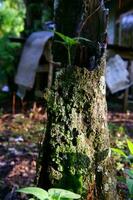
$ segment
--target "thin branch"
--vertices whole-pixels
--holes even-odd
[[[83,23],[82,24],[80,28],[78,36],[80,36],[82,30],[85,25],[90,18],[100,9],[101,5],[100,5],[88,16],[87,17]]]

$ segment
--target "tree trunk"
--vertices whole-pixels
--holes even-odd
[[[87,67],[70,66],[61,70],[57,75],[53,88],[47,93],[46,97],[48,105],[48,123],[47,123],[45,139],[43,147],[43,156],[41,170],[39,177],[39,185],[47,189],[53,187],[64,188],[75,192],[81,194],[83,199],[108,200],[112,200],[117,199],[115,188],[115,180],[112,174],[112,169],[110,161],[109,142],[109,137],[107,125],[107,112],[105,94],[105,65],[106,65],[104,53],[99,60],[97,70],[89,71]],[[68,8],[72,11],[71,8],[72,2],[79,2],[74,0],[70,3],[64,0],[60,0],[58,4],[58,11],[62,11],[63,13],[57,12],[57,31],[63,30],[63,23],[58,30],[58,25],[60,24],[60,20],[64,14],[63,9]],[[87,38],[88,30],[87,28],[82,30],[80,34]],[[70,26],[72,29],[66,32],[70,34],[73,28],[78,30],[78,25]],[[67,24],[71,23],[71,11]],[[96,9],[96,5],[94,3],[94,10]],[[98,36],[97,40],[101,42]],[[61,8],[64,6],[63,1],[66,7]],[[89,61],[85,63],[89,65]],[[78,16],[75,13],[75,18]],[[64,25],[67,19],[65,18]],[[77,19],[80,19],[79,15]]]
[[[25,4],[26,9],[26,13],[25,26],[26,34],[28,34],[28,35],[33,32],[38,30],[42,30],[43,26],[44,26],[45,20],[51,20],[52,16],[51,15],[51,1],[49,0],[37,0],[39,1],[33,0],[23,0]]]

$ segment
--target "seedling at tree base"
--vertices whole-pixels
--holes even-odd
[[[41,188],[37,187],[25,187],[27,188],[23,188],[16,191],[19,192],[24,193],[26,194],[33,195],[35,198],[30,198],[29,200],[36,200],[34,199],[37,198],[39,200],[65,200],[63,199],[69,200],[78,199],[82,197],[78,194],[73,193],[73,192],[67,190],[55,188],[52,188],[47,191]]]

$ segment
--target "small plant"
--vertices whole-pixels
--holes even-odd
[[[55,34],[59,36],[63,41],[56,41],[56,42],[60,43],[65,46],[66,50],[67,48],[68,58],[68,64],[71,65],[71,49],[72,47],[78,45],[76,44],[80,44],[81,40],[82,41],[89,43],[89,45],[94,47],[95,45],[92,41],[86,38],[81,37],[77,37],[73,38],[67,36],[59,32],[56,32],[55,30]]]
[[[71,199],[69,200],[75,199],[79,199],[81,196],[78,194],[76,194],[70,191],[62,189],[54,188],[52,188],[47,191],[41,188],[37,187],[25,187],[27,188],[23,188],[16,191],[19,192],[21,192],[27,194],[32,195],[39,200],[58,200]],[[35,200],[34,198],[30,198],[29,200]]]
[[[125,167],[124,170],[123,182],[124,183],[126,184],[129,192],[130,197],[133,197],[133,168],[132,170],[133,164],[133,144],[128,138],[127,141],[127,145],[129,154],[125,153],[124,151],[118,148],[112,148],[112,151],[116,154],[120,156],[121,158],[125,158],[123,160],[123,162],[127,163],[126,162],[128,163],[128,167]]]
[[[125,157],[125,158],[130,160],[133,155],[133,144],[128,138],[127,141],[127,146],[129,151],[129,155],[126,155],[124,151],[118,148],[111,148],[113,152],[119,154],[121,156]]]

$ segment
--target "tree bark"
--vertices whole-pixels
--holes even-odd
[[[43,156],[41,170],[39,177],[39,185],[47,189],[51,187],[59,187],[71,190],[82,195],[82,199],[109,200],[117,199],[115,188],[115,182],[110,161],[109,142],[109,135],[107,125],[107,111],[105,95],[105,68],[106,64],[105,59],[105,54],[103,54],[96,69],[90,72],[87,67],[71,66],[60,70],[57,75],[53,88],[47,93],[46,97],[48,108],[48,120],[43,148]],[[65,29],[62,20],[62,25],[60,25],[60,20],[64,14],[63,9],[65,9],[63,2],[67,2],[65,6],[71,10],[71,2],[60,0],[58,3],[58,8],[55,12],[59,14],[54,18],[57,19],[57,31],[66,30],[69,36],[72,30],[72,37],[75,30],[75,36],[78,29],[78,24],[74,26],[70,26],[70,30]],[[87,36],[89,27],[80,32],[80,35]],[[71,14],[67,22],[71,24]],[[72,13],[73,17],[72,19],[77,18],[77,16]],[[74,0],[72,2],[82,3]],[[56,11],[62,11],[62,14]],[[95,4],[94,9],[97,8]],[[77,19],[80,19],[79,15]],[[98,36],[97,40],[100,40]]]

